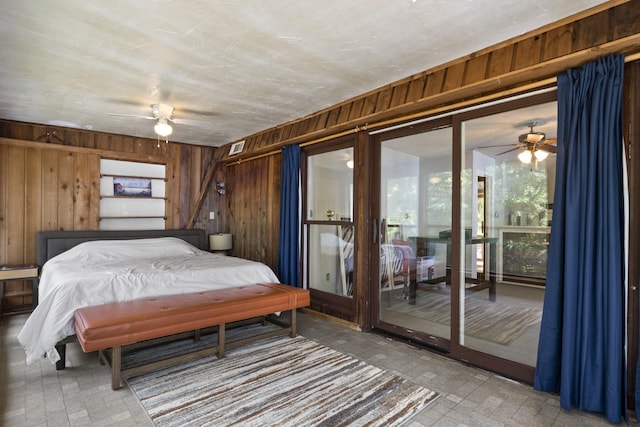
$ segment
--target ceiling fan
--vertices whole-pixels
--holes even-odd
[[[500,147],[515,146],[515,147],[499,153],[496,155],[501,155],[518,150],[525,149],[516,156],[523,163],[528,164],[534,161],[534,169],[537,170],[539,162],[543,161],[548,157],[549,153],[556,153],[556,148],[557,138],[546,138],[545,133],[533,131],[538,122],[532,122],[528,124],[529,132],[519,135],[517,144],[507,144],[479,147],[480,148]]]
[[[156,120],[156,124],[154,126],[154,131],[158,136],[158,141],[162,136],[168,143],[168,136],[172,134],[173,130],[171,123],[176,124],[193,124],[200,125],[204,122],[193,121],[195,120],[178,119],[173,116],[174,111],[174,107],[163,103],[151,104],[152,115],[150,116],[137,115],[133,114],[112,113],[108,113],[109,115],[118,116],[131,117],[152,120]]]

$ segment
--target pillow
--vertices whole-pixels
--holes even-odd
[[[84,262],[99,261],[109,261],[156,258],[162,257],[186,255],[191,255],[200,252],[196,247],[176,237],[162,237],[160,238],[137,239],[123,240],[100,240],[84,242],[50,259],[48,262],[53,262],[75,260]]]

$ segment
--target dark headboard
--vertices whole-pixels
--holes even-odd
[[[37,241],[37,264],[42,267],[47,260],[83,242],[95,240],[112,240],[133,239],[167,237],[177,237],[187,242],[200,249],[207,250],[207,242],[205,231],[192,229],[193,230],[136,230],[74,231],[46,231],[38,232]]]

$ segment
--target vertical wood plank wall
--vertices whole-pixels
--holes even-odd
[[[38,231],[63,230],[99,230],[100,178],[99,158],[106,158],[165,164],[167,168],[167,214],[166,229],[185,228],[202,189],[203,176],[215,163],[215,148],[171,143],[158,148],[155,140],[106,134],[81,130],[48,127],[0,120],[0,264],[27,264],[36,262],[36,236]],[[203,229],[210,233],[220,231],[215,227],[225,227],[224,221],[208,221],[209,210],[218,211],[218,198],[208,194],[194,224],[194,228]],[[30,297],[12,297],[4,300],[3,309],[30,303]],[[31,282],[12,281],[5,284],[5,291],[30,290]]]
[[[240,257],[263,261],[276,272],[277,266],[277,259],[279,224],[281,168],[281,155],[272,155],[245,162],[233,167],[226,168],[226,193],[219,197],[227,212],[227,222],[232,233],[234,242],[233,254]]]

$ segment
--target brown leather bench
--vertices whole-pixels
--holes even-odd
[[[138,374],[211,354],[217,354],[218,358],[224,357],[225,347],[232,348],[261,339],[287,334],[292,337],[296,336],[296,309],[308,306],[310,302],[309,291],[280,284],[256,284],[238,287],[184,294],[144,298],[130,301],[78,308],[75,313],[75,328],[77,338],[84,352],[99,351],[100,361],[110,363],[112,373],[112,389],[120,389],[120,378]],[[121,347],[136,343],[191,331],[197,331],[213,326],[218,326],[218,337],[217,346],[126,370],[121,370]],[[225,344],[225,325],[234,322],[263,317],[274,313],[290,311],[290,324],[274,321],[283,328]]]

